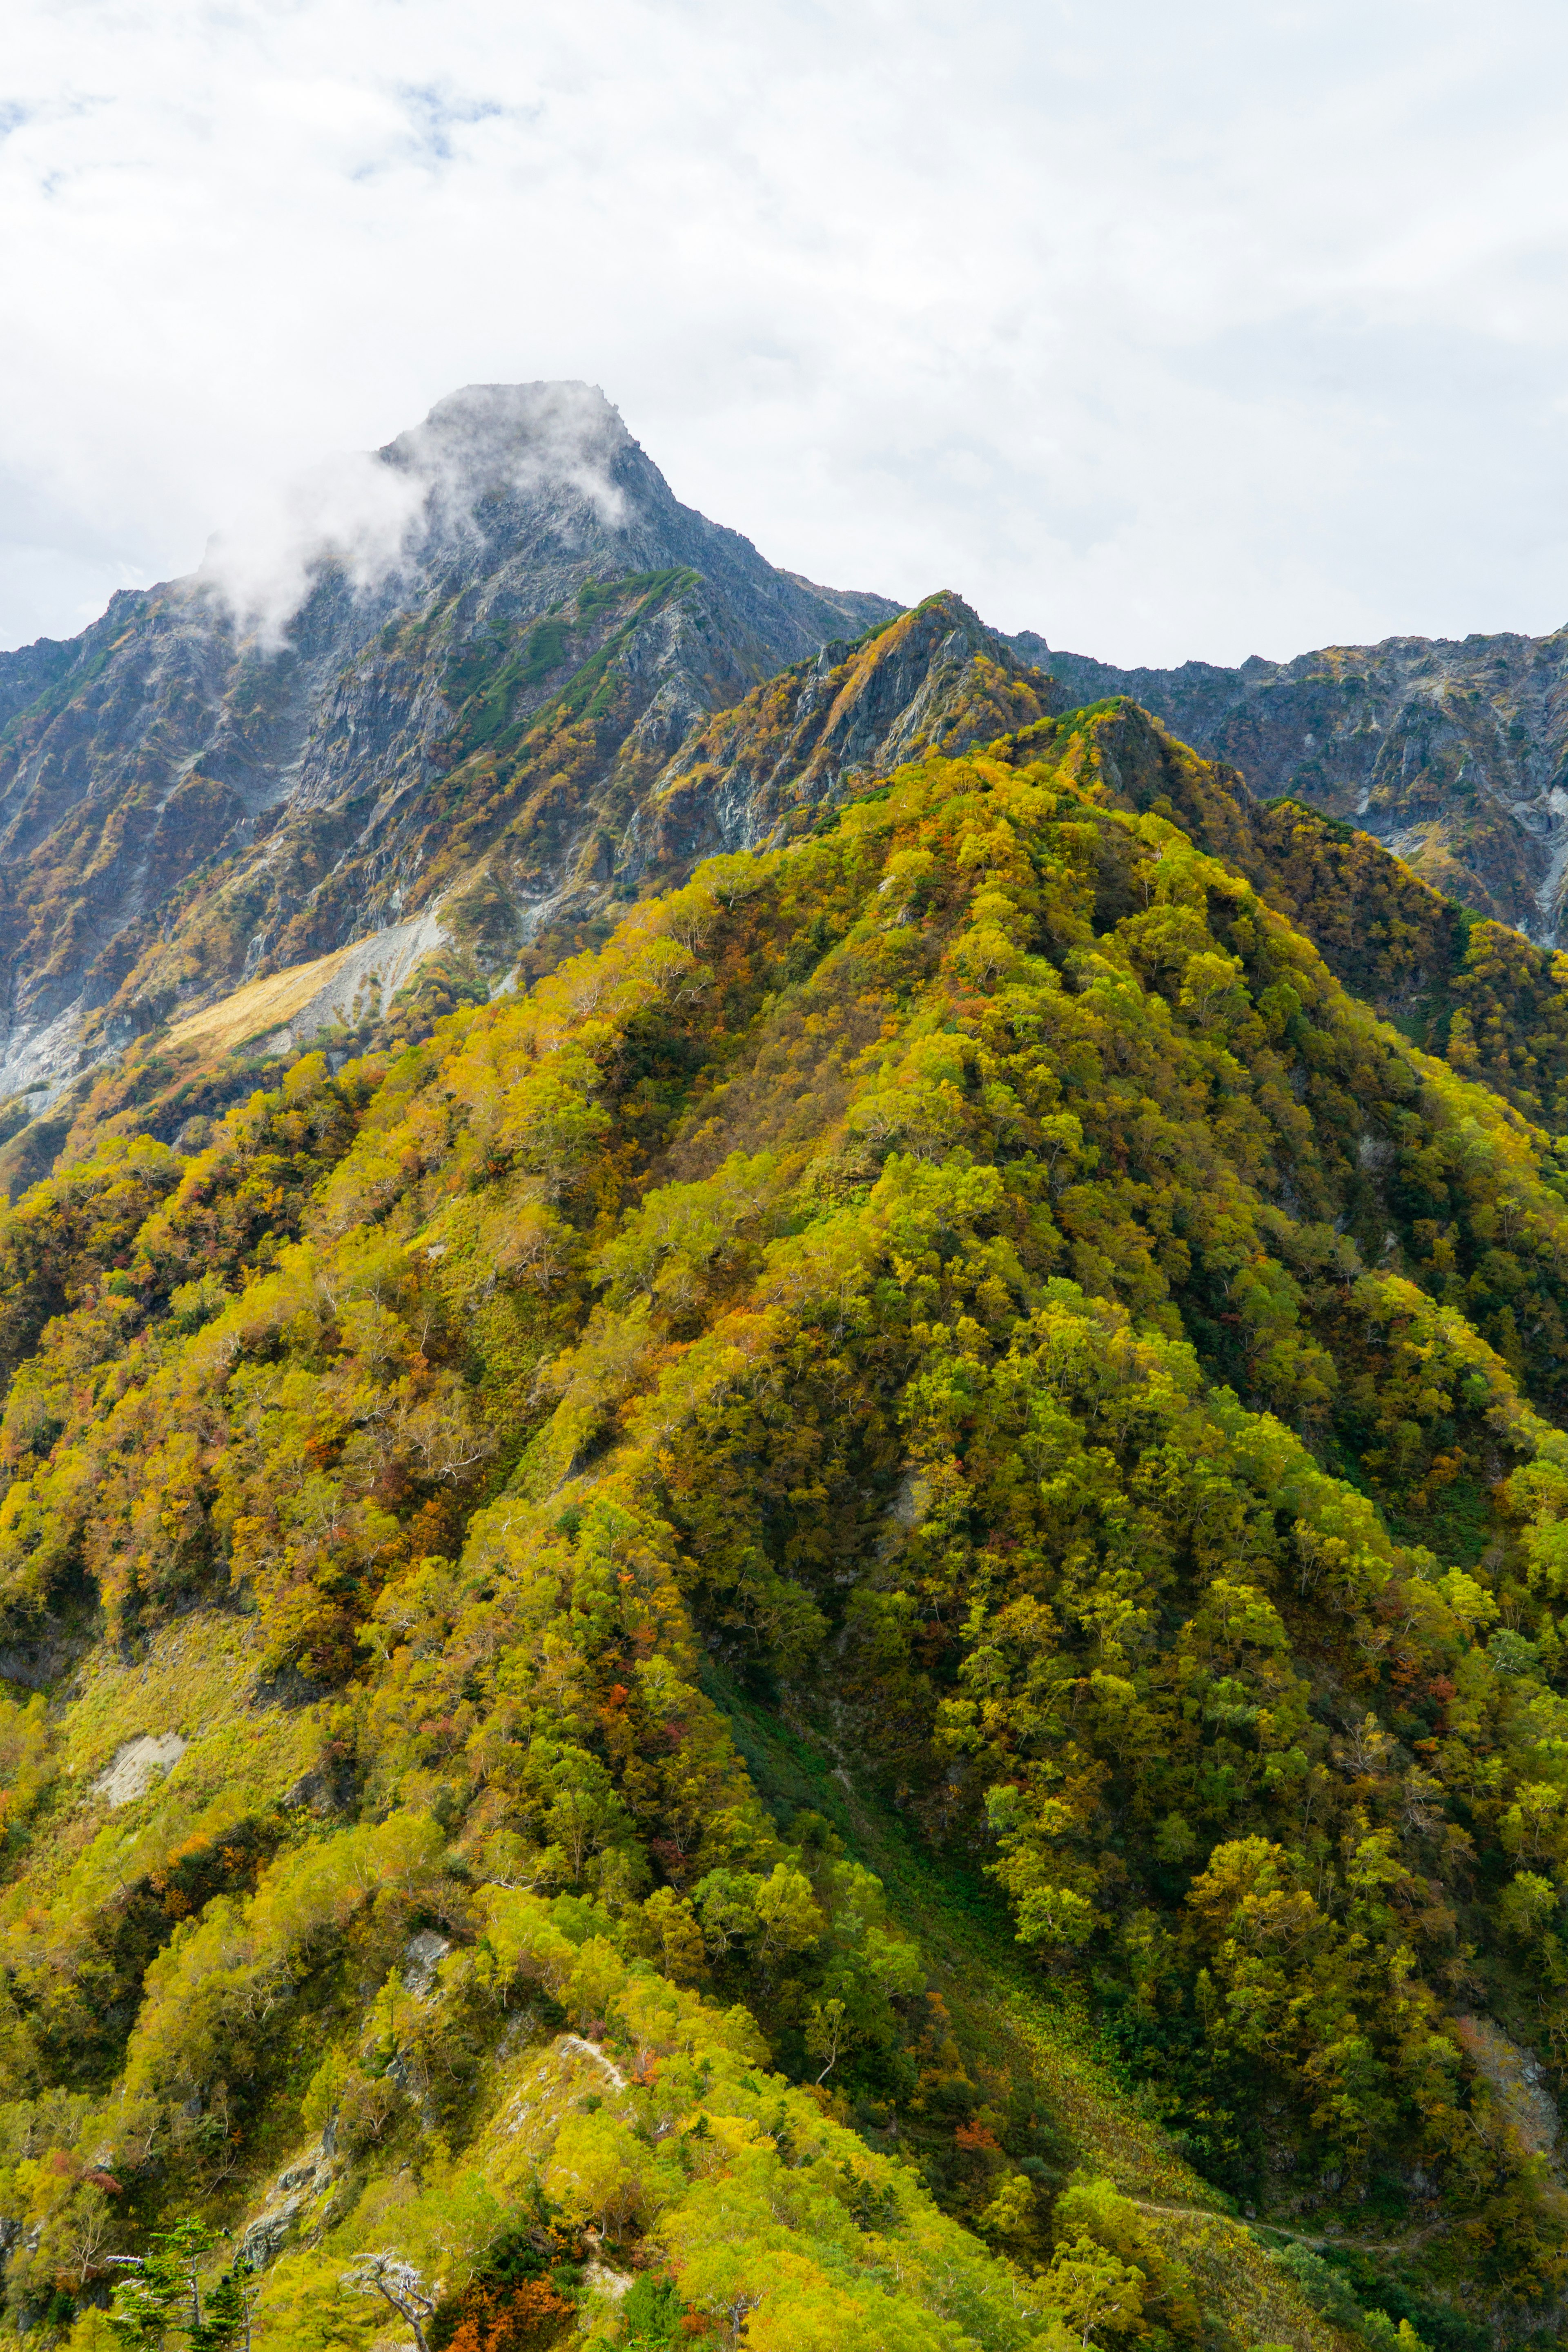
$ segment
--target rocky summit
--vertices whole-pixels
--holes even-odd
[[[360,512],[305,525],[296,603],[279,614],[271,551],[221,544],[203,572],[159,589],[121,594],[80,638],[0,656],[0,913],[5,971],[1,1093],[58,1077],[144,1027],[251,978],[415,919],[439,905],[529,800],[547,802],[528,854],[499,864],[512,938],[528,940],[579,868],[599,863],[597,795],[619,808],[648,783],[697,723],[773,672],[896,613],[885,598],[823,590],[768,565],[747,541],[682,507],[600,393],[571,383],[468,388],[376,455],[384,484],[355,480]],[[486,897],[487,938],[502,926]]]
[[[4,666],[10,1099],[0,1107],[0,2347],[5,2352],[1496,2352],[1563,2341],[1568,2277],[1568,960],[1556,949],[1549,754],[1552,653],[1418,647],[1142,680],[997,635],[949,592],[908,607],[797,580],[678,503],[597,393],[563,385],[472,390],[66,646],[32,646]],[[1513,901],[1458,857],[1513,837],[1542,851]]]

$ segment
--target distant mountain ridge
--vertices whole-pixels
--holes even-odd
[[[1201,753],[1234,763],[1260,799],[1289,794],[1367,831],[1445,893],[1551,947],[1563,941],[1568,886],[1568,628],[1537,639],[1514,634],[1472,635],[1458,641],[1395,636],[1373,646],[1331,646],[1280,664],[1254,657],[1232,669],[1193,660],[1173,669],[1123,668],[1052,648],[1034,631],[1009,640],[1025,659],[1049,667],[1075,704],[1130,694]]]

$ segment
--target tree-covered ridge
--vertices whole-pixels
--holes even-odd
[[[1568,1126],[1568,955],[1538,946],[1501,922],[1482,919],[1433,889],[1362,833],[1352,832],[1287,801],[1260,811],[1254,823],[1272,878],[1268,894],[1315,940],[1346,986],[1387,1012],[1404,1030],[1465,1075],[1480,1079],[1554,1135]]]
[[[1290,799],[1258,802],[1234,769],[1201,758],[1134,704],[1120,700],[1093,707],[1092,771],[1125,805],[1168,814],[1200,844],[1245,874],[1266,899],[1310,938],[1347,989],[1394,1023],[1407,1037],[1486,1084],[1553,1135],[1568,1125],[1568,959],[1446,896],[1367,834]],[[1075,732],[1091,726],[1088,709],[1074,718]]]
[[[1568,2212],[1550,2157],[1487,2061],[1489,2016],[1561,2080],[1568,1715],[1562,1686],[1563,1199],[1550,1139],[1360,1005],[1252,881],[1106,776],[1103,717],[1090,712],[959,760],[926,759],[784,851],[719,859],[521,997],[461,1011],[384,1063],[304,1061],[193,1158],[124,1141],[35,1191],[0,1231],[11,1348],[0,1568],[11,1652],[100,1621],[106,1660],[222,1636],[236,1719],[289,1693],[315,1756],[282,1769],[191,1714],[189,1758],[123,1815],[78,1793],[109,1752],[108,1663],[72,1706],[17,1700],[3,1728],[16,1764],[0,1915],[15,2197],[41,2233],[12,2274],[26,2310],[75,2256],[198,2203],[237,2217],[303,2137],[320,2135],[318,2240],[266,2272],[256,2325],[281,2343],[367,2343],[379,2324],[353,2264],[386,2250],[453,2292],[509,2229],[575,2312],[588,2240],[668,2273],[693,2327],[754,2344],[1192,2340],[1222,2323],[1140,2214],[1064,2178],[1043,2118],[952,2096],[963,2071],[918,1942],[817,1812],[764,1806],[725,1717],[740,1695],[854,1772],[956,1878],[980,1857],[1045,1980],[1080,1994],[1202,2172],[1289,2229],[1392,2245],[1427,2300],[1525,2329],[1562,2286]],[[610,2049],[619,2089],[548,2093],[563,2023]],[[410,1992],[410,1935],[447,1947]]]

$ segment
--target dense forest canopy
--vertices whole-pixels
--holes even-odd
[[[1553,2096],[1568,2075],[1568,1028],[1555,959],[1451,908],[1365,840],[1296,807],[1262,808],[1121,702],[913,763],[766,855],[718,856],[524,992],[383,1024],[368,1051],[307,1053],[181,1148],[121,1116],[88,1122],[0,1223],[0,1661],[5,1882],[0,1891],[0,2172],[9,2325],[72,2342],[342,2347],[681,2343],[777,2347],[1453,2347],[1556,2335],[1568,2258]],[[118,2259],[149,2257],[104,2311]]]

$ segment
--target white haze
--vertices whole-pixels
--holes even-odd
[[[10,0],[0,79],[0,641],[79,628],[116,588],[193,570],[214,530],[226,533],[226,592],[276,632],[328,538],[369,580],[405,558],[416,516],[363,462],[331,468],[324,516],[300,484],[327,451],[379,447],[458,384],[574,377],[601,383],[682,497],[814,577],[909,598],[951,584],[999,624],[1121,660],[1229,659],[1401,631],[1544,630],[1568,619],[1567,13],[1550,0]]]
[[[425,486],[416,477],[395,474],[366,453],[342,453],[279,485],[269,486],[208,542],[199,574],[243,632],[254,633],[261,646],[275,652],[287,642],[289,625],[303,603],[315,576],[328,564],[340,566],[361,593],[372,592],[405,566],[423,507]]]
[[[343,572],[360,593],[370,594],[414,572],[430,535],[444,539],[474,528],[473,501],[487,488],[528,492],[548,486],[577,492],[609,523],[619,519],[626,501],[608,471],[613,447],[603,403],[588,386],[554,383],[486,388],[420,422],[383,454],[341,452],[278,484],[267,485],[207,546],[199,575],[239,626],[269,651],[280,648],[317,573],[329,564]]]

